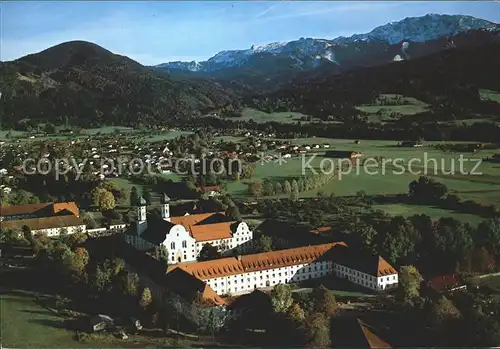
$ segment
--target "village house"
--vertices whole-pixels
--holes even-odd
[[[427,286],[433,290],[438,293],[450,292],[458,290],[463,290],[467,288],[466,284],[460,275],[454,274],[446,275],[437,276],[432,278],[427,281]]]
[[[352,159],[362,157],[362,153],[355,151],[340,151],[336,150],[338,151],[330,151],[326,152],[325,156],[330,157],[337,158],[341,158]]]
[[[162,198],[161,217],[146,217],[146,202],[141,197],[141,204],[138,208],[137,216],[138,220],[129,226],[124,239],[139,250],[149,250],[163,244],[169,253],[169,263],[180,263],[188,261],[195,261],[203,247],[207,243],[217,247],[222,253],[229,254],[234,252],[239,253],[247,251],[252,246],[253,233],[245,222],[232,221],[222,213],[207,213],[170,217],[170,198],[164,194]]]
[[[281,283],[288,284],[331,275],[342,277],[349,275],[348,279],[352,282],[377,291],[381,291],[391,287],[397,286],[398,281],[396,270],[380,257],[376,259],[371,259],[358,255],[359,259],[374,264],[362,263],[358,265],[360,270],[354,269],[352,262],[341,260],[348,255],[343,252],[348,249],[344,242],[335,242],[326,244],[302,247],[249,255],[244,255],[194,263],[189,263],[170,266],[168,270],[170,272],[177,268],[181,269],[205,282],[219,295],[229,294],[233,295],[249,293],[256,289],[271,287]],[[374,269],[375,278],[368,278],[372,273]],[[345,266],[350,264],[350,268]]]
[[[210,197],[216,196],[220,195],[221,187],[219,186],[198,186],[195,190],[199,193],[205,193]]]

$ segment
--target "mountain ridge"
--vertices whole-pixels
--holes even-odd
[[[2,94],[2,107],[0,111],[1,126],[12,126],[24,119],[34,124],[41,120],[54,122],[60,124],[69,120],[77,120],[78,124],[86,126],[96,126],[103,123],[136,125],[140,123],[158,123],[169,119],[186,118],[215,109],[223,108],[234,100],[235,94],[230,88],[210,79],[199,78],[191,79],[169,76],[163,73],[154,71],[127,57],[115,54],[93,43],[82,41],[71,41],[54,46],[40,52],[22,57],[14,61],[0,62],[0,90]]]
[[[252,45],[250,49],[220,51],[206,61],[197,61],[185,62],[179,61],[162,63],[152,67],[162,70],[184,70],[192,72],[198,72],[211,73],[218,70],[244,65],[251,56],[266,53],[274,55],[285,54],[296,59],[298,64],[302,65],[299,61],[303,61],[305,56],[309,56],[315,59],[325,59],[334,63],[339,64],[335,59],[335,49],[346,45],[351,45],[357,42],[365,42],[382,41],[392,45],[405,41],[418,42],[423,42],[439,38],[452,36],[475,29],[498,30],[500,25],[486,20],[464,15],[448,15],[428,14],[420,17],[407,17],[401,20],[376,27],[368,33],[362,34],[355,34],[349,37],[339,37],[332,39],[323,39],[303,38],[287,42],[275,42],[258,46]]]

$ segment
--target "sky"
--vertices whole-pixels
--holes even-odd
[[[206,60],[222,50],[243,49],[278,41],[289,41],[307,37],[332,39],[336,37],[369,32],[377,26],[408,17],[420,16],[429,13],[470,15],[500,23],[500,2],[417,1],[413,2],[343,1],[322,2],[308,1],[295,2],[277,1],[202,1],[166,1],[158,2],[110,1],[106,2],[92,1],[25,1],[0,1],[0,61],[7,61],[40,51],[63,42],[74,40],[83,40],[93,42],[115,53],[125,55],[145,65],[152,65],[172,61]]]

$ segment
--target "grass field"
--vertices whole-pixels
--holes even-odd
[[[0,343],[3,348],[126,348],[134,348],[177,347],[171,345],[170,340],[161,335],[153,334],[130,335],[128,340],[121,340],[108,333],[91,334],[85,342],[80,342],[75,339],[76,331],[67,329],[63,318],[54,313],[40,304],[33,294],[17,291],[0,294]],[[187,341],[180,341],[180,345],[186,347]]]
[[[52,313],[38,304],[33,296],[27,294],[17,293],[9,293],[0,295],[1,325],[1,341],[2,347],[17,348],[71,348],[75,347],[82,348],[86,346],[78,342],[73,339],[74,332],[63,329],[63,321],[64,319]]]
[[[299,121],[306,123],[311,121],[301,120],[307,115],[297,112],[281,112],[267,113],[256,109],[250,108],[244,108],[242,112],[242,116],[237,118],[229,118],[232,120],[247,121],[252,120],[257,123],[273,122],[288,123],[295,123]],[[339,121],[332,121],[328,123],[334,123]],[[319,121],[317,119],[313,119],[312,121]]]
[[[435,207],[416,205],[394,204],[385,204],[381,205],[373,205],[371,208],[384,211],[394,216],[408,216],[424,214],[434,219],[438,219],[442,217],[450,217],[458,220],[464,223],[468,223],[475,226],[485,219],[484,218],[476,215],[471,214],[457,213],[452,211],[439,208]]]
[[[19,139],[23,141],[29,141],[44,140],[48,139],[53,140],[73,140],[76,138],[85,138],[89,136],[104,135],[114,134],[116,131],[120,131],[120,134],[124,134],[139,133],[139,130],[127,127],[115,126],[103,126],[105,127],[98,128],[82,129],[79,135],[60,135],[38,136],[34,139],[30,139],[31,133],[27,132],[18,131],[0,130],[0,140],[4,141],[9,140],[6,136],[10,131],[11,135],[11,139]],[[193,134],[189,131],[166,131],[159,134],[154,134],[149,136],[142,134],[146,140],[152,142],[172,139],[182,135]]]
[[[494,101],[500,103],[500,92],[486,89],[481,89],[479,90],[480,98],[483,100],[489,100]]]
[[[354,171],[332,180],[325,186],[301,193],[301,197],[315,196],[319,190],[327,194],[332,193],[339,196],[354,195],[361,190],[365,191],[368,195],[407,193],[409,183],[425,173],[424,163],[427,163],[427,175],[443,183],[451,190],[465,199],[478,200],[485,204],[491,204],[500,206],[500,165],[495,163],[482,161],[476,171],[482,173],[481,175],[446,174],[455,166],[455,173],[460,171],[460,154],[453,152],[445,152],[436,149],[428,144],[421,148],[405,148],[397,147],[395,141],[387,141],[367,140],[355,145],[354,140],[343,140],[319,138],[293,139],[294,144],[326,143],[331,144],[329,150],[349,150],[362,152],[366,157],[380,156],[388,160],[403,162],[407,164],[411,159],[417,159],[421,162],[413,162],[413,172],[421,171],[419,175],[406,172],[398,175],[393,173],[394,168],[390,163],[386,166],[385,174],[382,168],[374,169],[378,174],[372,175],[361,168],[359,172]],[[301,175],[303,165],[316,153],[315,157],[309,164],[318,171],[323,158],[324,150],[306,154],[304,160],[300,157],[288,158],[286,163],[281,165],[272,162],[263,164],[257,163],[255,177],[251,180],[262,180],[266,178],[279,181],[288,180]],[[470,172],[477,164],[469,159],[479,160],[490,157],[499,150],[484,150],[477,153],[462,154],[467,161],[462,161],[463,172]],[[228,189],[231,194],[237,196],[247,196],[247,186],[244,181],[229,183]],[[324,162],[325,168],[329,168],[328,163]]]
[[[392,94],[383,94],[379,96],[387,100],[393,100],[397,97],[403,98],[400,105],[389,105],[369,104],[357,106],[356,109],[369,114],[369,119],[372,121],[383,121],[388,118],[390,113],[398,113],[404,115],[414,115],[426,111],[428,106],[427,104],[414,98],[400,95]]]

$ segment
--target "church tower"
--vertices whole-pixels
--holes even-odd
[[[142,222],[146,221],[146,204],[147,204],[143,197],[140,197],[140,205],[137,209],[137,218],[139,222]]]
[[[161,198],[161,205],[162,203],[161,210],[161,215],[163,220],[170,221],[170,213],[169,206],[170,198],[164,193],[162,197]]]
[[[137,235],[141,235],[147,228],[146,211],[146,204],[147,204],[144,198],[140,197],[140,204],[138,208],[137,206],[137,220],[136,224],[137,228]]]

